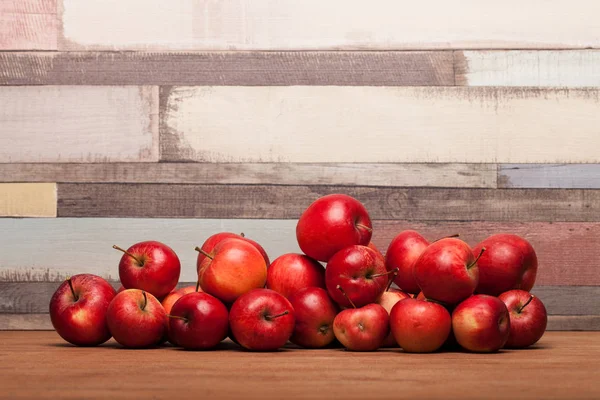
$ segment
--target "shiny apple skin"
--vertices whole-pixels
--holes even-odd
[[[389,315],[394,306],[400,301],[410,298],[410,295],[398,289],[390,288],[389,290],[383,293],[376,302],[385,308]],[[391,331],[382,344],[381,347],[384,348],[398,347],[398,344]]]
[[[291,342],[305,348],[322,348],[328,346],[335,338],[333,330],[333,322],[339,310],[337,306],[329,296],[326,290],[316,287],[308,287],[295,292],[289,299],[295,312],[295,326],[294,331],[290,339]]]
[[[302,251],[310,257],[320,261],[327,262],[336,253],[346,247],[354,245],[368,245],[372,235],[372,224],[366,208],[358,200],[343,194],[331,194],[318,199],[309,206],[300,217],[296,229],[297,240]]]
[[[391,241],[386,253],[386,268],[390,271],[398,267],[398,274],[393,282],[405,292],[413,294],[418,293],[420,289],[415,279],[413,269],[415,263],[420,256],[430,243],[422,236],[417,232],[413,230],[407,230],[400,233]]]
[[[221,232],[211,236],[205,241],[201,247],[202,250],[209,254],[213,251],[215,246],[220,242],[225,239],[234,238],[244,240],[256,247],[262,255],[265,260],[267,267],[271,264],[268,256],[265,250],[259,243],[244,236],[243,235],[230,232]],[[199,252],[197,258],[197,271],[200,272],[200,266],[206,257],[205,255]]]
[[[290,253],[281,256],[274,260],[268,269],[266,286],[270,289],[274,290],[281,294],[288,299],[298,290],[310,287],[316,287],[325,288],[325,268],[317,261],[305,255]]]
[[[510,320],[510,333],[507,341],[505,345],[506,348],[526,348],[538,342],[545,332],[547,325],[547,311],[542,301],[528,292],[521,290],[511,290],[500,295],[499,299],[504,302],[509,312]],[[530,302],[523,308],[530,298],[532,298]]]
[[[383,342],[389,333],[389,316],[387,312],[381,305],[373,303],[359,308],[352,308],[341,311],[334,319],[333,327],[335,336],[342,345],[347,349],[353,351],[374,351],[381,347]]]
[[[171,292],[161,300],[161,304],[167,314],[170,314],[173,306],[181,297],[187,294],[191,293],[196,292],[196,286],[188,286],[178,289],[176,289]],[[201,288],[198,288],[199,291],[202,291]]]

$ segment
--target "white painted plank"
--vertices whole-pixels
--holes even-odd
[[[0,183],[0,217],[56,217],[57,211],[57,189],[55,183]]]
[[[565,50],[563,51],[468,51],[455,53],[457,84],[468,86],[511,86],[515,87],[524,86],[547,87],[600,87],[600,51],[594,50]]]
[[[66,276],[78,273],[93,273],[112,280],[118,280],[118,264],[121,257],[120,253],[110,247],[115,244],[125,247],[144,240],[158,240],[172,247],[180,258],[182,266],[181,281],[191,282],[197,280],[196,263],[197,253],[193,247],[201,245],[208,236],[221,231],[242,232],[249,238],[255,239],[265,248],[271,259],[288,252],[299,252],[295,234],[296,220],[228,220],[168,219],[81,219],[60,218],[58,219],[0,219],[0,241],[3,250],[0,259],[0,281],[36,281],[63,280]]]
[[[567,2],[560,0],[507,0],[499,2],[483,2],[476,0],[426,0],[408,3],[390,0],[355,1],[333,0],[307,0],[299,2],[292,0],[182,0],[175,2],[164,0],[61,0],[63,35],[59,49],[123,49],[128,50],[159,49],[248,50],[333,49],[419,49],[442,48],[573,48],[600,47],[600,36],[596,34],[600,29],[600,3],[593,0],[574,0]]]
[[[441,88],[387,87],[178,87],[160,94],[167,98],[164,102],[162,140],[163,154],[179,154],[179,160],[218,162],[501,162],[509,163],[595,162],[600,160],[600,139],[598,135],[600,123],[599,90],[579,90],[445,87]]]
[[[158,89],[154,87],[119,86],[48,86],[34,87],[20,86],[16,87],[0,87],[0,162],[77,162],[156,161],[158,157]]]

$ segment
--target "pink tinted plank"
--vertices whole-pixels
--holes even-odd
[[[56,0],[3,0],[0,4],[0,50],[57,50],[57,36],[58,28]]]

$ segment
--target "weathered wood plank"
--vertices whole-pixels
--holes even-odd
[[[417,86],[446,86],[454,84],[453,56],[451,51],[411,52],[360,52],[57,52],[17,52],[0,54],[0,85],[204,85],[275,86],[282,85],[320,85]]]
[[[496,164],[447,164],[341,163],[173,163],[111,163],[89,164],[39,164],[0,164],[0,182],[50,182],[73,183],[174,183],[197,184],[266,184],[289,185],[343,185],[413,187],[459,187],[496,188]]]
[[[344,193],[355,197],[364,203],[373,219],[448,221],[540,221],[548,222],[569,221],[600,221],[600,190],[503,189],[394,188],[347,186],[286,186],[264,185],[192,185],[170,184],[58,184],[58,217],[146,217],[151,218],[170,217],[281,219],[297,219],[308,205],[321,196],[333,193]]]
[[[498,185],[502,188],[571,188],[594,189],[600,188],[600,164],[503,164],[498,167]]]
[[[158,91],[156,87],[115,86],[111,87],[54,86],[34,87],[20,86],[16,87],[0,87],[0,162],[104,162],[127,161],[156,161],[158,157],[158,140],[157,99]]]
[[[598,127],[600,123],[600,89],[550,89],[441,87],[429,88],[299,86],[287,87],[237,87],[161,87],[161,160],[173,161],[238,162],[471,162],[495,163],[600,162]]]
[[[57,0],[3,0],[0,4],[0,50],[57,50],[58,42]],[[0,71],[4,71],[1,66]]]
[[[455,51],[456,85],[470,86],[555,87],[600,87],[600,52],[596,50],[520,51]]]
[[[54,330],[48,313],[30,314],[4,314],[0,313],[0,330]]]
[[[226,50],[367,49],[496,48],[577,48],[600,47],[600,38],[589,33],[598,31],[600,24],[595,16],[600,13],[600,4],[591,0],[576,0],[568,3],[558,0],[532,0],[525,2],[514,0],[487,4],[483,13],[480,3],[474,0],[464,0],[459,3],[440,0],[427,0],[415,3],[408,7],[392,0],[354,1],[331,0],[325,5],[319,0],[307,0],[300,3],[290,0],[259,0],[251,1],[239,0],[223,2],[184,0],[178,2],[176,8],[163,0],[128,0],[119,2],[119,13],[113,5],[101,0],[89,0],[84,3],[77,0],[62,0],[62,27],[60,49],[72,50],[87,49],[117,50],[178,49]]]
[[[57,212],[57,206],[56,183],[0,183],[0,217],[55,217]]]

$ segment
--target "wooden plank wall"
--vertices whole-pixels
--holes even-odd
[[[150,239],[162,240],[177,250],[183,264],[182,283],[195,281],[195,246],[217,231],[243,232],[264,245],[271,257],[298,250],[294,228],[301,211],[314,199],[328,193],[348,193],[364,201],[374,221],[374,243],[383,250],[398,231],[415,228],[432,240],[457,232],[471,245],[496,232],[514,232],[529,239],[538,252],[540,267],[535,293],[545,302],[550,314],[549,330],[600,330],[600,36],[600,3],[590,0],[543,0],[495,2],[426,0],[408,5],[390,0],[363,2],[271,1],[123,0],[119,2],[66,0],[10,0],[0,3],[0,329],[49,329],[48,299],[63,278],[79,272],[97,273],[117,284],[119,255],[110,247]]]

